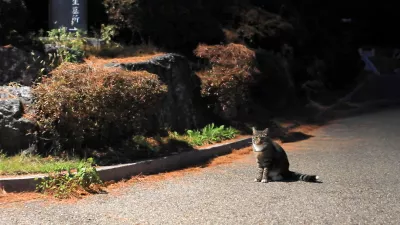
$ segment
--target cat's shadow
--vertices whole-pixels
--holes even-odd
[[[267,182],[285,183],[300,182],[307,182],[305,181],[298,180],[288,179],[290,180],[286,179],[285,180],[281,180],[269,181]],[[325,183],[321,180],[316,180],[318,181],[308,182],[306,183],[315,183],[320,184]]]
[[[274,181],[270,181],[268,182],[285,183],[300,182],[304,182],[306,181],[302,181],[294,179],[282,179],[284,180]],[[318,183],[320,184],[324,182],[321,180],[316,180],[318,181],[310,182],[306,182],[309,183]]]
[[[280,183],[284,183],[299,182],[315,183],[322,183],[324,182],[320,179],[319,179],[315,181],[311,181],[307,182],[308,181],[303,181],[293,178],[285,178],[281,180],[271,180],[267,182],[271,182],[276,183],[274,182]],[[262,182],[257,182],[260,183]]]

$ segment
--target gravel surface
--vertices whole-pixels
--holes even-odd
[[[255,165],[251,154],[232,164],[202,169],[201,173],[195,173],[150,184],[135,184],[121,190],[119,194],[96,195],[74,203],[51,203],[42,201],[14,204],[0,205],[0,224],[154,224],[400,224],[400,177],[398,173],[400,169],[400,110],[392,110],[340,120],[313,133],[314,137],[304,141],[283,145],[287,148],[292,170],[319,175],[323,179],[323,183],[288,182],[254,183]]]

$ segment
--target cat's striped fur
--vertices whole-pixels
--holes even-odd
[[[266,183],[271,180],[276,181],[285,179],[296,180],[300,180],[310,182],[314,182],[318,181],[319,177],[315,175],[311,175],[303,174],[295,172],[289,170],[289,163],[288,158],[283,148],[277,143],[272,140],[268,135],[268,127],[264,130],[257,130],[253,127],[252,145],[257,161],[258,169],[255,181],[260,182]]]

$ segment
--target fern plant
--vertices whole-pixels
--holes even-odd
[[[223,125],[222,125],[218,127],[213,123],[205,126],[203,129],[199,130],[187,130],[186,132],[186,136],[188,137],[183,137],[183,139],[187,139],[189,143],[195,146],[200,146],[205,144],[209,144],[217,142],[220,142],[224,140],[233,138],[239,133],[236,129],[229,127],[227,128]]]

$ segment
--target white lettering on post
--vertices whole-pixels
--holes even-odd
[[[72,14],[75,15],[79,15],[79,7],[77,6],[73,6],[72,10]]]
[[[79,23],[79,19],[80,19],[79,15],[73,15],[72,17],[71,24],[73,27],[75,23]]]
[[[77,28],[73,25],[78,24],[79,24],[80,18],[79,4],[79,0],[72,0],[72,11],[71,26],[73,26],[73,28],[68,29],[71,31],[77,31]]]

